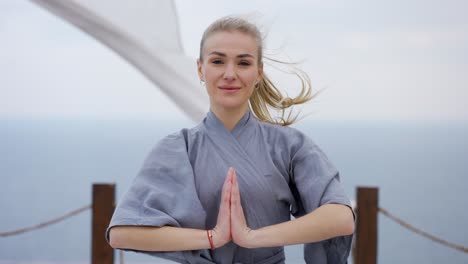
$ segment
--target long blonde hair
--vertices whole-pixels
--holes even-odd
[[[305,103],[309,101],[313,98],[310,80],[306,73],[294,67],[293,72],[301,81],[301,91],[298,96],[291,98],[283,95],[280,91],[263,71],[260,81],[255,86],[255,88],[249,100],[250,106],[255,116],[260,120],[270,123],[285,126],[293,124],[298,119],[298,114],[293,115],[291,107],[297,105]],[[240,17],[228,16],[219,19],[212,23],[205,31],[202,37],[200,45],[200,52],[199,59],[203,62],[202,53],[203,48],[206,39],[214,33],[222,31],[238,31],[249,35],[255,38],[258,48],[258,65],[263,64],[263,40],[261,32],[256,25]],[[271,113],[272,109],[281,111],[281,116],[273,117]],[[269,59],[274,62],[290,65],[290,63]]]

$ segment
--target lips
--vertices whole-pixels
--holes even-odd
[[[223,90],[230,91],[235,91],[240,89],[240,87],[232,86],[220,86],[219,88]]]

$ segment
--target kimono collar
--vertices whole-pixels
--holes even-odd
[[[223,131],[229,133],[229,132],[224,125],[212,111],[211,110],[207,113],[207,117],[206,117],[204,122],[207,127],[210,128]],[[234,127],[230,133],[233,135],[237,135],[253,118],[250,110],[249,108],[246,112],[237,123]]]

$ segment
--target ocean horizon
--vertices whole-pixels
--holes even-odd
[[[0,170],[2,181],[0,196],[0,233],[37,224],[91,203],[91,187],[93,183],[116,183],[118,201],[137,173],[146,156],[159,139],[184,127],[194,126],[191,122],[144,119],[50,119],[0,119]],[[316,121],[304,120],[295,125],[322,148],[334,165],[339,169],[345,189],[350,199],[355,199],[356,186],[379,186],[379,205],[392,213],[427,232],[459,245],[468,246],[468,211],[463,209],[468,203],[468,123],[449,122],[371,121]],[[67,220],[42,229],[10,237],[0,237],[0,264],[48,264],[63,263],[74,264],[89,263],[91,244],[91,215],[89,210]],[[379,213],[378,263],[468,263],[468,255],[426,239],[403,228],[383,215]],[[139,253],[124,252],[125,263],[144,264],[149,263],[173,263]],[[302,245],[286,246],[286,263],[302,263]],[[116,251],[115,260],[120,260]]]

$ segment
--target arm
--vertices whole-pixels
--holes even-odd
[[[206,232],[205,230],[192,229],[167,226],[161,227],[133,226],[115,226],[110,231],[110,243],[111,247],[116,248],[136,249],[146,251],[170,251],[189,250],[206,249],[210,247]]]
[[[320,207],[305,216],[283,223],[261,228],[252,232],[252,237],[249,243],[251,247],[268,247],[285,245],[300,244],[316,242],[339,236],[349,235],[354,232],[354,222],[353,215],[350,208],[344,205],[338,204],[328,204]]]
[[[240,201],[240,194],[237,179],[234,172],[232,192],[231,193],[231,232],[234,242],[239,245],[246,248],[269,247],[316,242],[339,236],[348,235],[354,233],[354,221],[353,214],[350,208],[344,205],[338,204],[327,204],[302,217],[286,222],[261,228],[256,230],[252,230],[248,228]]]
[[[190,250],[207,249],[211,247],[208,239],[206,230],[166,226],[161,227],[139,226],[116,226],[110,229],[109,238],[111,247],[116,248],[121,248],[148,251],[173,251]],[[213,241],[215,248],[220,247],[231,241],[230,226],[230,201],[233,172],[232,167],[228,173],[222,189],[221,202],[216,226],[212,231]]]

